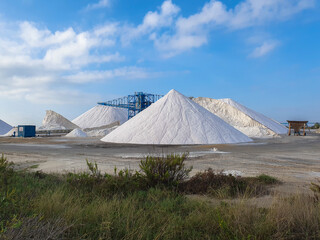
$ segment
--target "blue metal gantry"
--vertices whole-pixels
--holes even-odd
[[[135,92],[134,95],[130,95],[120,98],[112,100],[105,102],[98,102],[98,104],[102,105],[115,107],[128,109],[128,119],[132,118],[133,117],[137,114],[145,109],[162,97],[163,97],[163,95],[159,95],[151,94],[140,92]]]

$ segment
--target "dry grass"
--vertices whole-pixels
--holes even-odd
[[[65,225],[64,221],[61,219],[50,220],[52,221],[42,219],[38,217],[30,217],[28,218],[23,218],[17,222],[15,227],[10,228],[1,236],[3,240],[45,240],[43,239],[51,240],[60,239],[64,238],[64,234],[69,227]]]
[[[216,190],[209,196],[228,197],[228,201],[218,200],[219,204],[213,205],[202,201],[189,199],[182,193],[171,187],[167,188],[163,185],[153,188],[138,187],[136,181],[141,179],[125,172],[119,175],[103,177],[99,174],[93,175],[81,174],[68,179],[68,175],[54,175],[41,173],[13,172],[3,161],[1,173],[5,173],[0,179],[4,184],[0,184],[0,239],[152,239],[320,239],[320,204],[317,189],[314,196],[307,196],[299,194],[288,197],[274,196],[270,207],[261,207],[252,204],[249,198],[253,193],[262,192],[251,187],[261,183],[264,187],[274,180],[268,176],[246,179],[217,175],[207,172],[193,179],[187,189],[198,188],[206,194],[211,191]],[[239,198],[231,203],[230,196]]]

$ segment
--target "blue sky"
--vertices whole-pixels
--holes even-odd
[[[97,101],[103,101],[127,95],[137,91],[164,94],[174,88],[187,96],[219,98],[231,98],[253,109],[282,122],[288,119],[305,119],[313,122],[320,121],[320,45],[320,9],[319,2],[315,0],[236,0],[205,1],[167,0],[161,1],[137,0],[133,1],[109,0],[12,0],[0,2],[0,118],[12,125],[23,124],[41,124],[46,109],[54,110],[70,119],[74,118],[95,105]]]

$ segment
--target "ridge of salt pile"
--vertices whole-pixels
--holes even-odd
[[[87,134],[80,129],[81,128],[77,128],[73,130],[64,137],[71,137],[69,138],[74,137],[87,137]]]
[[[46,115],[43,120],[42,125],[42,126],[38,128],[41,130],[56,130],[75,129],[79,127],[73,123],[66,118],[59,114],[51,110],[47,110],[46,113]]]
[[[71,121],[75,124],[83,129],[88,128],[99,127],[113,123],[117,121],[121,124],[128,120],[128,111],[125,109],[117,108],[108,106],[98,105],[97,105],[73,120]]]
[[[171,90],[169,93],[146,109],[129,120],[100,140],[106,142],[144,144],[221,144],[230,143],[249,142],[253,140],[237,130],[215,115],[175,90]]]
[[[262,114],[246,107],[243,105],[229,98],[225,98],[227,99],[218,99],[238,109],[250,117],[263,125],[273,131],[278,134],[286,134],[287,132],[287,128],[278,122],[270,118],[269,118]]]
[[[209,98],[199,97],[192,100],[197,103],[209,111],[213,113],[238,130],[250,137],[259,137],[257,138],[266,137],[272,137],[277,135],[277,133],[271,130],[257,121],[252,118],[237,108],[223,101]]]
[[[12,128],[13,127],[2,120],[0,120],[0,135],[3,135],[9,132]]]

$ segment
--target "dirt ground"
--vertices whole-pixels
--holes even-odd
[[[4,153],[8,160],[15,162],[19,168],[30,168],[31,171],[41,170],[45,172],[54,172],[77,171],[86,170],[86,165],[85,160],[96,161],[100,169],[107,172],[112,173],[115,167],[119,169],[137,169],[141,158],[149,154],[160,155],[171,153],[182,153],[189,152],[189,157],[186,164],[193,166],[192,174],[210,168],[218,171],[223,170],[228,172],[240,174],[243,176],[256,176],[263,173],[276,177],[285,183],[276,188],[282,192],[295,192],[308,191],[311,182],[315,182],[317,178],[320,178],[320,134],[310,133],[306,136],[283,136],[278,138],[266,139],[257,139],[252,143],[245,144],[213,145],[171,146],[114,144],[101,142],[98,138],[81,138],[47,137],[32,138],[28,139],[3,137],[0,138],[0,153]]]

